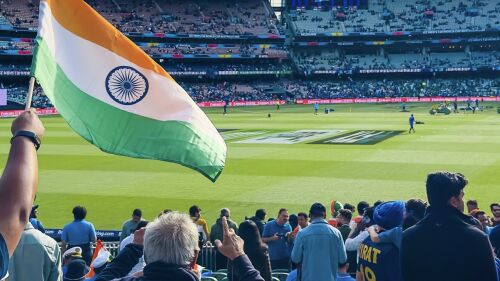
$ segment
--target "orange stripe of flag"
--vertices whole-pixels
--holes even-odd
[[[119,31],[91,7],[82,0],[43,0],[47,2],[55,19],[65,28],[76,35],[111,51],[137,65],[143,68],[151,70],[158,74],[173,80],[169,74],[150,57],[146,54],[134,43]]]

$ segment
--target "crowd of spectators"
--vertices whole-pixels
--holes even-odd
[[[359,80],[337,81],[312,81],[290,80],[264,81],[232,82],[227,81],[206,83],[181,82],[179,83],[195,102],[217,101],[267,101],[281,99],[292,102],[296,99],[321,99],[344,98],[376,98],[399,97],[437,97],[480,96],[487,97],[500,95],[500,79],[493,79],[473,78],[469,79],[393,80]],[[27,87],[14,84],[13,85],[0,85],[0,88],[7,86],[7,101],[21,105],[24,105],[26,97]],[[50,101],[43,93],[41,87],[35,87],[32,107],[41,108],[53,107]]]
[[[496,1],[477,0],[467,2],[459,0],[443,0],[439,1],[417,0],[376,0],[369,2],[367,10],[354,7],[315,7],[307,10],[300,7],[290,12],[289,16],[293,31],[299,34],[343,32],[384,32],[407,31],[411,32],[418,31],[447,30],[467,30],[472,31],[500,26],[500,3]]]
[[[427,201],[416,199],[405,201],[376,201],[372,206],[364,200],[355,205],[332,200],[328,208],[320,202],[313,203],[307,213],[290,214],[286,208],[281,207],[274,218],[266,219],[266,210],[258,209],[254,216],[238,224],[232,220],[230,210],[224,207],[210,229],[198,205],[190,206],[189,214],[166,209],[150,222],[144,220],[140,209],[133,210],[131,219],[124,222],[120,239],[120,252],[113,258],[100,241],[92,254],[91,245],[97,239],[94,225],[86,219],[87,210],[82,206],[73,207],[74,220],[64,226],[61,237],[62,248],[41,229],[33,227],[42,225],[34,211],[38,206],[29,207],[34,199],[37,185],[36,150],[27,138],[14,137],[12,145],[15,152],[9,153],[9,160],[0,182],[0,192],[11,195],[0,197],[2,212],[7,215],[0,225],[0,281],[10,277],[16,280],[140,281],[187,280],[191,281],[221,279],[244,281],[272,281],[275,276],[285,280],[322,281],[419,280],[473,280],[480,275],[482,281],[500,281],[500,204],[494,202],[482,210],[476,200],[465,201],[464,192],[469,182],[461,173],[435,172],[428,174],[425,185]],[[20,130],[33,129],[42,139],[44,131],[43,125],[32,112],[26,112],[13,122],[14,135]],[[203,270],[198,263],[204,254],[201,248],[213,246],[216,253],[216,267]],[[32,173],[17,173],[21,168],[30,169]]]
[[[145,1],[132,0],[126,1],[100,0],[89,0],[88,3],[122,32],[188,34],[211,35],[279,35],[277,19],[274,14],[263,1],[253,1],[247,0],[241,1],[221,0],[209,2],[198,0],[185,0],[181,2],[172,0],[164,1],[149,0]],[[36,28],[38,13],[38,1],[32,0],[3,0],[0,16],[6,19],[15,27]]]
[[[329,51],[311,51],[295,52],[296,61],[300,70],[306,74],[310,74],[316,71],[331,71],[365,69],[413,69],[436,68],[453,68],[476,67],[496,67],[500,66],[500,56],[496,51],[488,52],[472,52],[432,53],[428,54],[416,53],[393,54],[389,53],[384,56],[380,56],[372,54],[344,55],[339,54]]]

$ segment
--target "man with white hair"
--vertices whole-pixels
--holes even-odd
[[[193,269],[196,259],[196,255],[199,250],[198,241],[199,236],[197,228],[188,215],[175,212],[171,212],[161,216],[144,228],[135,232],[132,244],[127,245],[106,269],[96,277],[96,281],[106,281],[110,280],[121,281],[198,281],[201,273]],[[232,260],[234,269],[241,281],[265,281],[253,266],[243,251],[243,240],[234,233],[228,226],[225,216],[222,220],[224,232],[223,242],[216,239],[215,243],[222,254]],[[130,277],[124,277],[138,261],[143,253],[146,264],[142,276]]]
[[[40,141],[43,136],[45,130],[41,122],[36,115],[34,111],[26,111],[14,120],[11,127],[12,136],[9,155],[0,181],[0,280],[6,279],[9,266],[9,256],[11,256],[19,243],[21,236],[28,221],[37,188],[38,180],[38,167],[36,150],[40,147]]]

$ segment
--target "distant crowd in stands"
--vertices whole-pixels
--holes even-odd
[[[495,67],[500,66],[500,56],[496,51],[488,52],[469,52],[437,53],[425,54],[419,53],[387,54],[384,56],[366,54],[350,55],[341,55],[332,53],[325,51],[308,51],[297,53],[295,57],[299,68],[304,74],[310,74],[314,71],[323,70],[336,70],[377,69],[413,69],[436,68],[480,67]]]
[[[185,0],[181,2],[171,0],[165,1],[134,1],[91,0],[86,2],[95,9],[122,32],[151,33],[193,34],[206,35],[279,35],[277,19],[273,12],[266,8],[266,4],[262,1],[252,1],[246,0],[242,1],[220,0],[213,2],[209,2],[198,0]],[[14,27],[36,28],[38,13],[38,1],[3,0],[0,15],[7,19]]]
[[[467,2],[459,0],[427,1],[416,0],[398,1],[375,0],[369,1],[368,9],[362,9],[355,6],[345,7],[335,6],[331,7],[323,3],[315,7],[311,4],[308,10],[298,6],[289,13],[290,21],[295,32],[301,34],[339,32],[389,32],[406,31],[410,32],[440,30],[467,30],[472,31],[500,26],[500,2],[496,1],[479,0]]]
[[[442,79],[420,80],[363,80],[341,81],[312,81],[290,80],[243,82],[230,82],[194,83],[180,82],[180,84],[196,102],[215,101],[267,101],[279,99],[294,103],[294,99],[322,99],[345,98],[375,98],[398,97],[447,97],[451,98],[459,96],[478,96],[487,97],[500,95],[500,79],[485,79],[473,78],[471,79]],[[21,105],[24,105],[28,87],[15,84],[11,85],[0,84],[0,88],[7,87],[7,101]],[[52,106],[40,87],[35,87],[33,99],[33,106],[37,108],[47,108]]]
[[[77,206],[73,209],[74,221],[64,226],[61,237],[62,273],[66,280],[109,280],[126,276],[140,280],[199,280],[195,279],[161,279],[162,270],[171,274],[188,274],[183,270],[190,270],[196,278],[226,277],[230,280],[247,280],[238,268],[240,264],[226,255],[217,241],[224,241],[229,233],[237,234],[244,242],[242,250],[249,259],[248,269],[251,263],[263,279],[248,279],[271,281],[273,276],[288,281],[338,280],[343,281],[352,280],[369,281],[375,278],[382,280],[469,280],[480,273],[484,281],[495,281],[500,270],[500,203],[491,203],[488,209],[480,209],[476,200],[463,201],[463,191],[469,181],[459,173],[438,172],[429,174],[426,184],[428,203],[420,199],[411,199],[407,201],[377,201],[372,206],[363,200],[355,205],[332,200],[328,209],[322,203],[314,203],[309,211],[291,215],[286,208],[279,209],[276,218],[268,218],[265,209],[256,210],[255,215],[238,224],[232,220],[229,208],[221,208],[219,217],[211,227],[202,215],[202,209],[195,204],[188,209],[189,216],[168,209],[163,211],[151,222],[144,220],[140,209],[133,210],[131,218],[123,223],[120,239],[120,253],[113,261],[106,250],[98,249],[93,254],[90,245],[98,240],[93,224],[85,220],[87,211],[83,206]],[[30,216],[30,223],[22,237],[40,237],[54,245],[55,241],[43,234],[43,225],[37,218],[35,205]],[[200,261],[207,252],[199,251],[204,247],[216,246],[215,267],[197,272],[194,261]],[[17,263],[36,263],[30,259],[22,261],[31,252],[22,252],[15,250],[9,273],[11,277],[23,276]],[[154,260],[179,265],[179,269],[161,268],[159,264],[148,262]],[[467,267],[455,268],[470,254],[475,258],[467,262]],[[143,248],[138,247],[137,235],[143,235],[146,228]],[[23,238],[18,248],[24,248]],[[191,266],[181,270],[183,264]],[[33,228],[42,232],[35,234]],[[493,251],[497,256],[495,265]],[[176,248],[179,254],[171,253]],[[92,271],[95,277],[88,277]],[[456,247],[456,241],[462,246]]]

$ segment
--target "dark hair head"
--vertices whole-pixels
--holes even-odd
[[[287,211],[285,212],[289,211],[285,208],[280,208],[278,214],[278,216],[282,214],[280,213]]]
[[[352,218],[352,212],[350,210],[346,209],[340,209],[339,211],[339,215],[345,219],[345,220],[350,221]]]
[[[360,201],[357,205],[357,210],[359,215],[363,215],[365,209],[371,205],[365,201]]]
[[[289,217],[288,221],[293,231],[293,228],[294,230],[296,226],[297,228],[298,222],[298,216],[294,214],[291,214]]]
[[[226,217],[228,218],[230,215],[230,210],[227,208],[222,208],[220,211],[220,216],[221,218],[225,216]]]
[[[326,216],[326,208],[323,204],[319,203],[315,203],[311,206],[310,211],[310,215],[311,219],[314,218],[318,217],[322,217]]]
[[[238,234],[244,241],[244,252],[253,260],[252,258],[264,258],[264,253],[267,249],[267,245],[264,243],[262,241],[259,230],[257,226],[253,221],[249,220],[244,220],[239,226],[238,230]]]
[[[365,221],[365,225],[368,226],[370,226],[374,224],[373,216],[374,214],[375,207],[366,207],[363,216],[363,221]]]
[[[376,207],[381,204],[385,202],[381,200],[376,200],[378,201],[374,202],[373,207]]]
[[[257,209],[255,213],[255,217],[261,220],[264,220],[266,215],[266,213],[264,209]]]
[[[492,203],[490,206],[490,210],[493,211],[493,208],[496,207],[500,207],[500,204],[498,203]]]
[[[351,204],[347,203],[344,204],[344,209],[351,210],[349,211],[354,212],[355,210],[355,206]]]
[[[142,213],[141,209],[137,209],[139,208],[133,210],[133,214],[132,214],[133,216],[142,217]]]
[[[487,214],[485,212],[480,210],[476,210],[476,211],[471,212],[471,215],[475,218],[479,220],[479,216]]]
[[[159,213],[157,217],[160,217],[165,214],[172,212],[172,210],[170,209],[164,209],[163,211]]]
[[[191,217],[195,217],[197,213],[200,213],[201,212],[201,208],[196,205],[194,205],[189,208],[189,213]]]
[[[75,220],[81,220],[85,219],[87,212],[86,208],[82,206],[75,206],[72,211]]]
[[[405,204],[406,214],[403,220],[403,231],[419,222],[424,217],[426,209],[428,205],[427,202],[424,201],[420,199],[409,199]]]
[[[443,207],[447,206],[450,198],[454,197],[459,196],[461,191],[464,189],[468,182],[464,175],[459,173],[443,172],[436,172],[428,174],[426,185],[426,189],[428,200],[431,206],[436,207]]]
[[[301,216],[306,220],[308,219],[308,215],[307,214],[303,212],[299,212],[297,215],[298,217],[302,217]]]
[[[470,206],[474,206],[477,207],[478,205],[477,200],[468,200],[466,203],[466,205]]]
[[[149,222],[144,220],[143,220],[139,222],[134,231],[134,232],[141,229],[142,228],[147,226]]]

